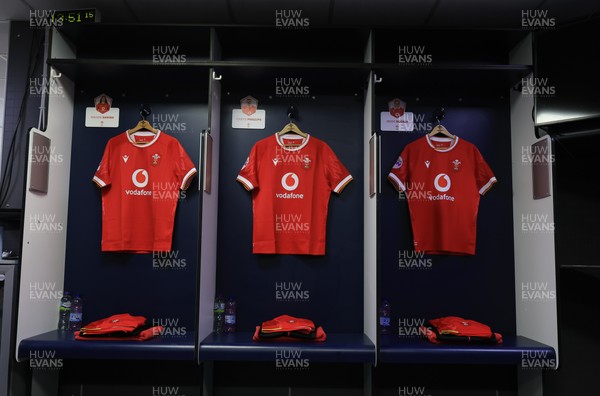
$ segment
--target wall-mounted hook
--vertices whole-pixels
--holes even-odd
[[[141,104],[140,107],[139,112],[142,119],[145,120],[152,112],[152,110],[150,106],[146,104]]]
[[[53,78],[60,78],[62,75],[62,73],[58,72],[55,71],[55,69],[51,69],[50,77]]]
[[[383,79],[380,76],[378,79],[377,74],[374,74],[374,83],[381,83]]]
[[[292,105],[288,107],[287,112],[288,119],[290,120],[297,119],[298,115],[298,111],[296,107]]]
[[[222,75],[218,75],[218,77],[215,71],[214,72],[213,70],[212,75],[213,80],[217,80],[217,81],[222,79]]]
[[[441,120],[444,119],[444,118],[446,114],[445,108],[441,107],[440,107],[433,111],[433,116],[435,120],[436,120],[438,124],[441,124]]]

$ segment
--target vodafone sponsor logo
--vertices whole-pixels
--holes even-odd
[[[282,177],[281,182],[283,188],[288,191],[293,191],[297,188],[299,183],[299,179],[297,175],[296,174],[292,172],[288,172]],[[291,179],[291,184],[290,182]]]
[[[132,173],[132,181],[135,186],[139,188],[143,188],[147,186],[149,177],[148,173],[145,169],[138,169]]]
[[[444,173],[440,173],[435,177],[434,182],[434,186],[438,192],[443,194],[431,195],[429,196],[429,200],[434,201],[448,201],[455,202],[455,197],[450,195],[444,194],[449,191],[452,185],[450,176]]]
[[[303,199],[305,195],[301,194],[296,194],[291,192],[296,190],[299,184],[299,178],[296,174],[292,172],[287,172],[289,173],[284,174],[281,180],[281,186],[289,193],[275,193],[276,198],[283,199]]]
[[[440,192],[446,192],[450,189],[451,185],[451,181],[450,177],[446,174],[440,173],[442,174],[438,174],[434,180],[434,185],[436,189]]]
[[[142,189],[148,185],[149,179],[149,175],[147,170],[141,168],[134,171],[131,178],[132,182],[138,189],[131,189],[125,190],[126,195],[143,196],[152,196],[152,191]]]

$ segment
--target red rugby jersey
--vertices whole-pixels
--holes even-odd
[[[139,131],[130,136],[126,131],[110,139],[107,144],[102,158],[93,180],[102,190],[102,251],[124,251],[136,253],[148,253],[158,251],[170,251],[171,247],[175,213],[180,191],[186,189],[197,170],[179,142],[174,138],[160,131],[156,135],[145,131]]]
[[[351,175],[326,143],[310,135],[305,138],[297,135],[280,135],[276,134],[260,140],[254,146],[237,179],[247,190],[252,191],[253,213],[253,253],[302,254],[325,255],[326,225],[329,199],[331,191],[339,194],[352,179]]]
[[[396,188],[405,192],[408,203],[413,233],[415,251],[433,254],[459,254],[474,255],[476,246],[476,226],[480,196],[486,193],[497,180],[475,145],[458,137],[454,139],[431,137],[427,135],[408,144],[403,150],[388,176]]]

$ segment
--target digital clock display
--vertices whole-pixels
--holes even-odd
[[[81,9],[77,10],[66,10],[62,11],[56,10],[30,10],[30,26],[37,28],[58,28],[68,25],[96,23],[100,23],[100,14],[98,10],[94,9]]]
[[[64,25],[73,24],[92,23],[96,23],[100,22],[100,16],[99,12],[95,9],[82,9],[78,10],[55,11],[52,16],[52,19],[55,24],[60,24]]]

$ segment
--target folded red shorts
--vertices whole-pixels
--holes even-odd
[[[152,338],[160,334],[162,330],[162,326],[151,326],[146,324],[146,318],[142,316],[134,316],[127,313],[114,315],[92,322],[75,332],[75,340],[129,340],[144,341]]]
[[[263,322],[261,326],[257,326],[253,338],[254,341],[267,341],[271,340],[276,341],[309,341],[322,342],[326,340],[326,334],[321,326],[315,326],[314,322],[308,319],[302,318],[298,318],[287,315],[281,315],[271,320]]]
[[[453,316],[448,316],[440,318],[429,320],[422,328],[428,340],[434,343],[468,343],[491,344],[498,344],[502,343],[502,334],[493,332],[489,326],[471,319],[465,319],[461,317]]]

